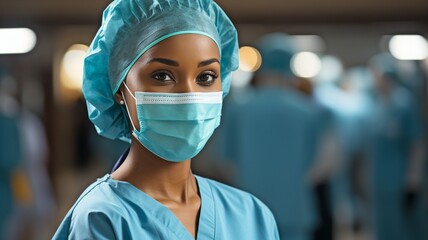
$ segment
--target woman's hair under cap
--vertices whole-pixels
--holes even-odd
[[[214,2],[210,0],[115,0],[104,10],[102,24],[91,44],[84,63],[83,91],[87,104],[89,117],[99,134],[111,139],[119,139],[130,142],[130,130],[126,113],[122,106],[116,103],[114,96],[134,63],[149,49],[166,38],[181,34],[191,33],[204,35],[214,40],[218,46],[220,54],[222,87],[223,97],[228,94],[231,81],[231,72],[237,69],[239,59],[237,33],[235,27],[221,8]]]

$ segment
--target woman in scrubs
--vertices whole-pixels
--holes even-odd
[[[238,47],[236,30],[226,15],[217,4],[209,0],[180,1],[150,0],[116,0],[109,5],[104,13],[102,25],[92,43],[85,61],[83,91],[88,107],[89,117],[94,124],[99,134],[110,138],[130,141],[131,147],[121,158],[112,174],[107,174],[88,187],[67,214],[53,238],[62,239],[279,239],[275,220],[269,209],[254,196],[239,190],[193,174],[191,170],[191,158],[198,154],[220,122],[222,100],[229,91],[232,71],[238,66]]]

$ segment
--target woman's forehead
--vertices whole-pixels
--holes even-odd
[[[197,34],[183,34],[170,37],[158,43],[151,48],[143,54],[139,61],[144,61],[144,59],[156,57],[168,57],[172,58],[177,57],[181,55],[186,55],[199,56],[202,58],[220,58],[219,48],[215,42],[209,37],[203,35]]]

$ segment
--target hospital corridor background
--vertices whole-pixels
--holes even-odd
[[[191,162],[195,174],[211,178],[249,192],[264,202],[273,213],[282,239],[293,240],[428,240],[428,0],[391,1],[385,0],[320,1],[242,0],[217,0],[218,4],[228,13],[238,30],[240,49],[240,68],[233,74],[231,91],[224,101],[220,126],[202,151]],[[81,92],[84,57],[94,35],[99,27],[102,11],[111,1],[105,0],[0,0],[0,240],[50,239],[67,212],[80,194],[89,184],[111,171],[115,162],[128,147],[128,143],[110,140],[98,135],[88,118],[86,104]]]

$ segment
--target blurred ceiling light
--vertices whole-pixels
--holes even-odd
[[[257,71],[261,65],[262,60],[259,51],[253,47],[248,46],[244,46],[239,49],[239,56],[240,60],[239,67],[242,71],[253,72]]]
[[[83,67],[84,59],[86,55],[88,49],[88,45],[78,44],[73,44],[67,51],[64,56],[62,60],[60,76],[60,81],[62,86],[67,89],[81,91],[82,84],[83,78]]]
[[[292,35],[295,40],[296,48],[300,51],[308,51],[313,52],[320,53],[325,51],[325,44],[324,39],[317,35]]]
[[[423,36],[419,35],[395,35],[390,39],[389,44],[389,50],[394,57],[400,60],[422,60],[428,58],[428,45],[427,41]]]
[[[0,30],[0,54],[20,54],[29,52],[33,49],[35,45],[37,40],[36,35],[33,30],[26,28],[5,28]]]
[[[320,72],[321,68],[321,61],[319,57],[315,54],[311,52],[301,52],[294,55],[291,61],[291,65],[293,73],[297,76],[305,78],[311,78],[315,76]]]

